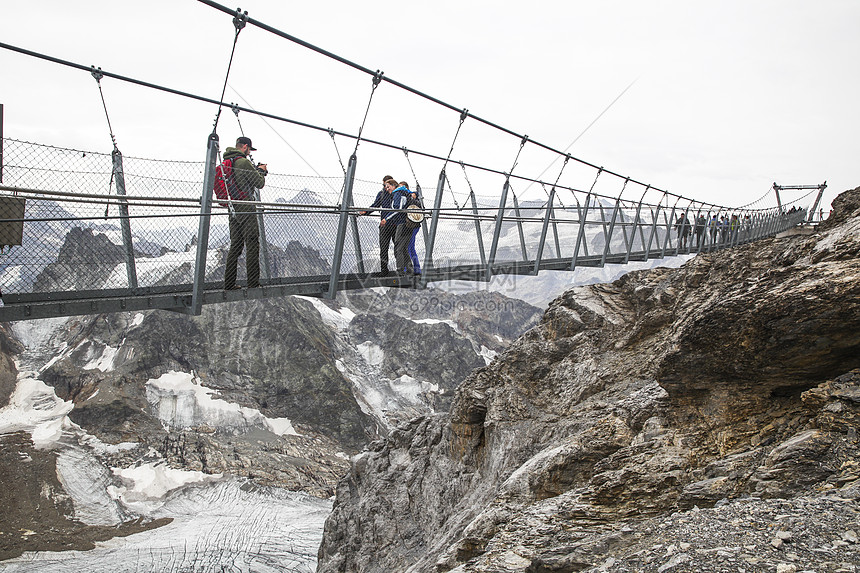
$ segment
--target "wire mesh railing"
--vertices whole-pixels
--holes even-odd
[[[202,210],[205,177],[205,162],[163,161],[76,150],[6,139],[0,209],[0,240],[4,246],[0,268],[0,285],[6,301],[36,302],[103,297],[132,296],[156,292],[187,292],[196,281],[195,268],[204,252],[203,288],[218,289],[223,285],[226,255],[229,247],[229,209],[214,199],[209,214]],[[662,201],[654,204],[572,190],[574,200],[562,204],[554,199],[519,201],[515,192],[502,199],[508,181],[499,176],[499,196],[471,193],[458,199],[445,185],[424,191],[425,223],[415,242],[422,260],[429,261],[419,284],[451,278],[482,280],[499,273],[536,273],[542,269],[569,269],[715,250],[770,236],[804,220],[805,210],[793,208],[733,211],[692,202],[682,205]],[[295,176],[272,173],[266,179],[261,201],[250,202],[259,214],[264,238],[261,242],[262,283],[263,287],[353,277],[371,278],[380,267],[379,211],[362,216],[379,192],[379,183],[353,180],[349,204],[344,204],[344,178]],[[202,249],[197,245],[201,218],[208,219],[208,241]],[[363,286],[404,284],[364,281]],[[239,262],[239,283],[244,283],[244,265]],[[349,224],[346,234],[339,228],[346,215]]]

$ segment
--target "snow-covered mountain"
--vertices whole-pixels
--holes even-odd
[[[199,318],[159,311],[113,314],[13,323],[0,333],[4,369],[0,373],[0,435],[4,441],[0,478],[7,487],[2,556],[13,570],[104,570],[104,563],[134,563],[163,570],[186,570],[202,563],[252,569],[313,570],[322,527],[337,480],[348,469],[348,457],[412,416],[446,410],[456,385],[475,367],[482,366],[539,318],[540,309],[493,293],[453,295],[443,291],[376,290],[342,295],[338,302],[296,297],[211,306]],[[79,252],[108,247],[106,235],[79,229],[58,261],[47,266],[39,279],[48,285],[60,279],[83,284],[116,274],[109,264],[97,270],[74,264]],[[313,262],[313,253],[295,243],[282,255]],[[44,511],[33,509],[40,498]]]

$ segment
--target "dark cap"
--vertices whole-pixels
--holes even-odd
[[[257,151],[255,150],[257,149],[252,146],[252,142],[250,138],[244,136],[240,136],[236,141],[236,146],[244,145],[246,144],[250,146],[250,150],[253,151]]]

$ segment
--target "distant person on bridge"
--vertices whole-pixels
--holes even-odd
[[[712,217],[709,223],[710,236],[711,240],[711,244],[715,244],[717,241],[717,236],[719,228],[719,223],[717,219],[717,215],[715,213]]]
[[[380,212],[379,235],[380,259],[380,269],[379,276],[387,276],[389,273],[388,263],[389,259],[389,247],[394,241],[396,226],[386,224],[386,216],[391,212],[387,209],[390,209],[392,204],[392,192],[397,187],[397,183],[390,174],[383,177],[383,187],[378,193],[370,209],[360,212],[360,215],[366,215],[373,212],[374,208],[378,208]]]
[[[702,244],[706,225],[706,220],[704,214],[703,216],[700,211],[698,215],[695,222],[696,246],[697,249],[701,249]]]
[[[690,223],[682,212],[677,219],[676,225],[679,241],[679,248],[684,249],[687,247],[687,239],[691,232]]]
[[[740,221],[737,214],[733,214],[729,223],[730,228],[730,232],[731,244],[733,245],[737,244],[738,234],[740,223]]]
[[[236,284],[238,260],[244,248],[246,247],[247,288],[256,288],[260,287],[259,248],[259,231],[256,204],[235,203],[229,220],[230,246],[226,261],[224,284],[224,290],[234,290],[238,288]],[[242,136],[237,139],[235,147],[227,147],[224,154],[224,159],[233,158],[233,171],[236,183],[239,189],[239,201],[251,201],[255,199],[255,190],[264,188],[265,177],[268,173],[266,164],[255,166],[247,157],[251,151],[255,151],[250,138]]]

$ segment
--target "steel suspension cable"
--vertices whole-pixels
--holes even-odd
[[[420,198],[423,202],[423,196],[420,184],[408,154],[408,149],[403,145],[402,150],[409,166],[411,172],[415,181],[416,189],[419,200]]]
[[[117,148],[116,140],[113,131],[101,84],[100,82],[104,75],[100,67],[91,66],[91,74],[97,83],[107,122],[109,128],[109,132],[114,149]]]
[[[118,74],[102,70],[103,75],[140,86],[207,103],[223,106],[224,102],[210,98]],[[91,68],[80,64],[4,43],[0,41],[0,48],[5,49],[54,63],[89,72]],[[327,132],[331,129],[277,115],[247,107],[236,106],[242,111],[318,131]],[[375,145],[392,149],[401,149],[401,146],[365,138],[362,140]],[[503,171],[474,164],[466,163],[467,166],[494,174],[505,175]],[[444,157],[429,153],[416,150],[410,150],[416,154],[444,162]],[[356,139],[355,135],[334,130],[335,135]],[[522,176],[510,175],[513,177],[529,181],[537,181]]]
[[[353,154],[356,155],[361,139],[361,135],[366,123],[373,97],[374,94],[383,77],[383,71],[377,70],[372,79],[372,89],[361,125],[359,129]]]
[[[244,137],[244,132],[239,116],[240,109],[239,109],[238,105],[234,103],[230,106],[236,118],[237,122],[239,126],[240,132]],[[222,101],[223,99],[223,93],[222,95]]]
[[[456,208],[457,212],[460,212],[465,206],[465,201],[463,207],[460,206],[453,191],[453,189],[450,183],[450,178],[449,180],[448,176],[446,172],[444,175],[445,182],[447,183],[449,191]]]
[[[468,116],[468,110],[464,108],[461,112],[460,119],[457,129],[447,156],[443,165],[443,170],[445,169],[449,161],[451,156],[458,136],[465,120]]]
[[[335,137],[335,133],[333,129],[329,127],[328,132],[330,137],[335,148],[339,163],[341,167],[344,174],[346,174],[346,168],[343,163],[341,156],[339,152],[339,149],[336,144]]]
[[[219,101],[216,115],[213,127],[213,133],[217,132],[217,127],[222,108],[222,103],[225,95],[237,43],[238,38],[241,31],[245,26],[247,21],[248,12],[241,13],[238,7],[234,13],[233,24],[235,29],[235,33],[232,47],[221,95]],[[233,105],[233,110],[236,115],[238,122],[238,107]],[[240,128],[241,131],[241,123]]]
[[[562,166],[552,187],[552,191],[555,191],[561,176],[563,172],[571,157],[570,154],[567,154],[564,161]],[[546,188],[541,181],[541,186],[547,195],[548,199],[550,196],[550,194],[546,192]],[[561,209],[566,209],[563,203],[559,198],[559,202],[561,205]]]
[[[460,161],[459,163],[463,171],[465,179],[470,190],[470,197],[475,199],[476,201],[476,196],[474,190],[470,181],[464,165],[463,161]]]
[[[101,80],[104,76],[100,68],[96,68],[95,66],[91,66],[91,74],[97,83],[100,95],[109,129],[109,132],[113,146],[113,154],[119,153],[119,151],[113,131],[101,84]],[[108,193],[110,196],[110,190],[112,189],[115,175],[115,170],[112,168],[109,182]],[[108,219],[110,203],[108,203],[105,208],[104,218]]]
[[[512,167],[507,175],[510,176],[513,172],[517,165],[519,157],[525,145],[528,140],[528,135],[521,136],[522,137],[518,151],[513,163]]]
[[[290,41],[370,75],[375,75],[373,71],[368,68],[309,43],[285,32],[249,17],[247,21],[251,24]],[[461,112],[461,108],[455,106],[388,77],[384,77],[385,81],[405,90],[453,111]],[[467,116],[498,130],[518,138],[526,137],[500,125],[467,112]],[[227,14],[234,14],[229,8],[211,0],[197,0],[200,2]],[[529,140],[537,146],[562,156],[566,153],[535,140]],[[598,170],[598,165],[571,156],[575,161]],[[622,179],[626,176],[604,169],[606,173]],[[645,185],[645,184],[632,179],[630,180],[636,184]]]
[[[224,106],[224,102],[210,98],[106,71],[102,71],[103,75],[140,86],[207,103]],[[90,67],[23,48],[0,42],[0,48],[5,49],[80,70],[90,72]],[[245,107],[238,106],[240,110],[260,116],[327,133],[330,129],[305,122]],[[490,173],[505,175],[525,181],[541,182],[537,179],[506,173],[499,170],[465,162],[467,166]],[[375,145],[392,149],[401,149],[401,146],[365,138],[362,140]],[[616,173],[580,160],[571,155],[573,160],[589,166],[617,177],[624,178]],[[416,150],[410,150],[415,154],[441,161],[445,161],[444,157],[429,153]],[[344,132],[334,131],[337,135],[357,139],[357,136]],[[573,188],[562,186],[562,188],[575,192]],[[633,183],[644,185],[636,180],[630,179]],[[656,191],[662,191],[669,194],[667,191],[652,187]],[[470,112],[469,117],[477,118]]]
[[[764,199],[769,195],[773,188],[769,188],[767,192],[757,199],[751,202],[746,204],[736,208],[740,209],[744,209],[753,205]]]

